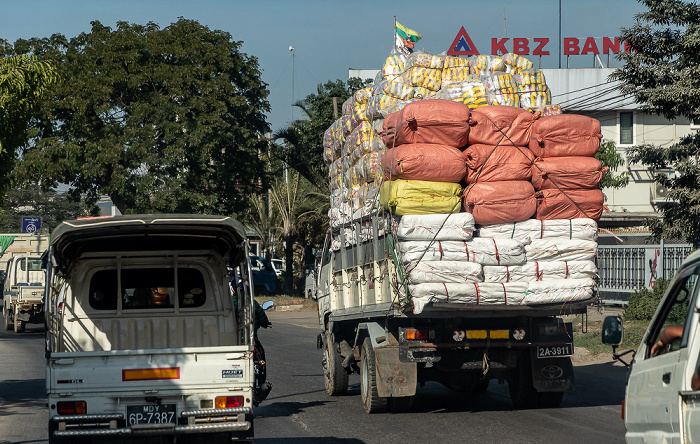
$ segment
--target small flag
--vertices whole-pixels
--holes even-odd
[[[415,43],[424,37],[419,33],[396,22],[396,46],[399,50],[405,54],[412,53]]]

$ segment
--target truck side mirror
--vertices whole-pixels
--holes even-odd
[[[607,345],[612,345],[610,346],[616,347],[620,345],[623,339],[623,327],[621,318],[618,316],[606,316],[603,322],[602,331],[602,342]]]

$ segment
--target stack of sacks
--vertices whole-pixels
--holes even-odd
[[[409,86],[396,80],[388,79],[380,82],[372,87],[372,94],[368,103],[368,113],[374,117],[381,115],[381,110],[394,106],[401,102],[413,99],[422,99],[429,96],[433,93],[425,88]]]
[[[480,80],[472,78],[458,83],[452,83],[444,84],[441,90],[434,95],[436,99],[450,100],[463,103],[473,109],[488,105],[488,100],[486,90],[484,85]]]
[[[441,90],[444,90],[447,85],[465,82],[471,80],[479,80],[479,78],[473,75],[473,72],[470,68],[469,59],[447,56],[444,60],[442,75],[442,79]]]
[[[510,73],[502,72],[495,72],[495,73],[485,78],[483,82],[486,90],[488,103],[494,105],[519,106],[519,100],[517,92],[517,86],[513,77]]]
[[[540,69],[528,69],[513,75],[516,84],[519,106],[525,109],[532,110],[540,110],[547,106],[551,105],[551,92],[546,83],[544,75]]]
[[[533,69],[533,63],[526,58],[514,53],[507,53],[502,56],[503,61],[505,65],[504,71],[515,75],[523,71]]]
[[[519,240],[524,243],[528,262],[520,266],[484,266],[484,278],[486,282],[506,283],[511,282],[524,282],[528,283],[524,304],[531,305],[553,303],[565,303],[590,299],[593,295],[597,270],[594,260],[597,250],[597,226],[594,220],[587,218],[579,218],[570,220],[553,220],[541,221],[533,219],[510,224],[501,224],[479,227],[479,236],[482,238]]]
[[[585,116],[569,114],[541,117],[533,124],[529,147],[533,154],[540,159],[533,166],[533,184],[537,192],[537,207],[536,218],[541,220],[554,219],[569,219],[587,217],[598,220],[602,214],[604,203],[604,197],[602,191],[596,187],[602,176],[603,171],[600,162],[593,158],[599,147],[602,136],[598,120]]]
[[[504,61],[501,57],[492,55],[477,55],[469,58],[469,63],[472,73],[478,75],[482,79],[486,78],[492,75],[496,72],[505,72],[506,68]]]
[[[440,91],[442,80],[442,74],[445,58],[422,52],[416,52],[408,56],[408,64],[404,72],[399,75],[395,78],[398,82],[411,86],[424,88],[431,91]]]
[[[372,96],[372,87],[368,86],[355,92],[353,96],[353,115],[352,113],[353,126],[359,125],[361,121],[370,121],[374,119],[374,116],[369,108],[369,100]]]
[[[470,109],[462,103],[433,99],[429,99],[409,104],[400,111],[387,117],[384,121],[382,137],[388,149],[383,155],[382,164],[385,182],[382,188],[382,200],[392,212],[399,210],[404,214],[427,214],[450,213],[459,208],[459,204],[453,200],[456,193],[461,193],[460,183],[466,174],[466,166],[464,154],[459,148],[467,144],[468,138]],[[418,213],[404,213],[412,206],[417,210],[429,205],[432,198],[436,198],[436,208]],[[412,203],[407,208],[402,199]],[[419,190],[423,190],[424,195],[415,195]],[[454,204],[446,209],[445,204]],[[402,194],[410,190],[409,196]],[[417,207],[415,202],[421,202]],[[415,181],[421,183],[413,185]]]
[[[408,63],[408,57],[394,48],[385,61],[382,69],[378,75],[376,83],[388,78],[388,80],[404,72]]]
[[[535,156],[526,148],[532,124],[539,116],[519,108],[504,106],[491,105],[474,110],[471,115],[469,138],[469,146],[464,150],[467,161],[467,175],[465,179],[469,185],[464,196],[464,209],[474,215],[477,224],[486,225],[524,220],[534,216],[536,209],[535,191],[531,183],[532,172],[531,166]]]
[[[521,283],[493,284],[483,282],[482,264],[507,264],[511,265],[523,263],[526,258],[524,247],[521,242],[505,239],[501,240],[472,238],[474,230],[474,218],[468,213],[413,216],[402,216],[396,230],[399,241],[399,249],[408,287],[415,313],[420,314],[427,303],[440,302],[471,304],[520,304],[524,297],[527,286]]]

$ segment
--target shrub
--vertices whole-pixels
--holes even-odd
[[[630,295],[627,308],[625,310],[624,315],[625,319],[634,320],[651,320],[670,281],[662,279],[658,279],[652,289],[644,288],[639,289]]]

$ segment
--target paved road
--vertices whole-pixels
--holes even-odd
[[[620,417],[620,406],[624,393],[625,369],[610,362],[576,366],[577,391],[566,395],[561,408],[525,411],[512,410],[506,384],[498,385],[493,382],[487,393],[475,395],[458,394],[432,382],[419,389],[412,413],[366,415],[362,409],[359,397],[359,376],[351,375],[348,397],[330,397],[325,393],[320,365],[321,353],[314,345],[318,327],[315,313],[270,312],[273,328],[259,332],[269,361],[268,379],[275,384],[271,396],[256,410],[255,437],[258,444],[337,443],[406,443],[423,442],[456,443],[470,442],[489,443],[623,443],[624,427]],[[0,330],[0,443],[45,443],[47,438],[44,384],[43,327],[29,326],[27,333],[21,335]]]

